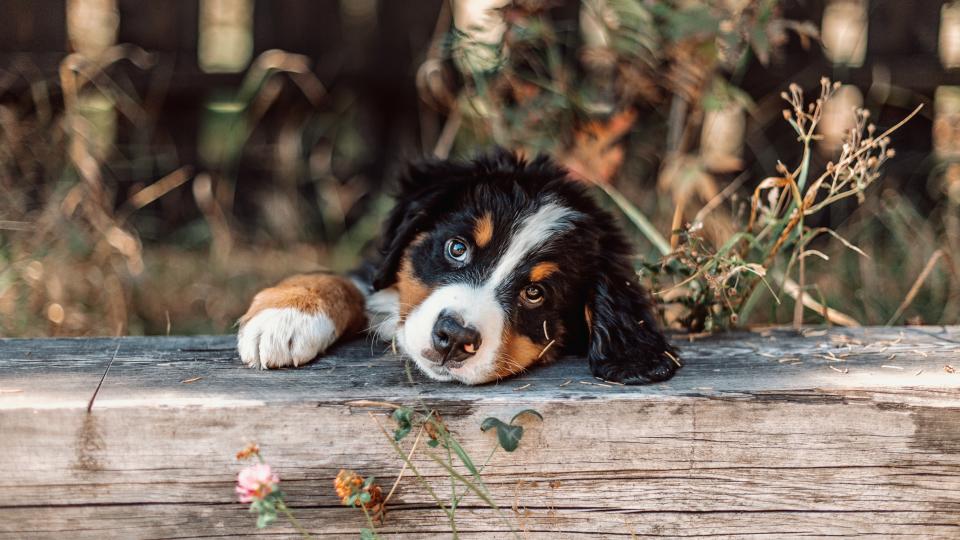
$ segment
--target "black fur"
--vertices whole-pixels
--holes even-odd
[[[634,385],[668,380],[678,370],[677,354],[659,330],[652,301],[638,281],[631,261],[632,249],[615,218],[597,204],[583,185],[569,179],[565,171],[543,156],[527,162],[506,151],[500,150],[472,161],[432,161],[413,165],[401,180],[395,208],[384,225],[379,263],[375,264],[372,282],[375,289],[388,287],[395,283],[400,262],[411,243],[422,233],[428,233],[425,240],[414,247],[415,274],[429,284],[438,284],[480,276],[486,257],[501,247],[494,242],[487,254],[480,252],[474,265],[458,271],[439,264],[435,255],[445,239],[471,226],[480,212],[492,212],[495,220],[505,229],[524,211],[549,197],[580,213],[574,227],[517,270],[518,280],[503,292],[502,303],[514,313],[510,323],[538,344],[546,345],[541,326],[542,320],[562,320],[566,332],[561,344],[565,353],[587,355],[592,374],[605,379]],[[561,260],[561,273],[546,284],[550,301],[540,312],[530,313],[515,306],[517,288],[524,285],[523,275],[539,260]],[[589,329],[584,310],[591,312]]]

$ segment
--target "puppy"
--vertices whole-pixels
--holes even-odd
[[[500,380],[566,354],[586,355],[593,376],[630,385],[669,380],[680,366],[678,356],[658,328],[651,299],[639,283],[631,261],[632,249],[614,218],[598,206],[582,185],[568,178],[566,172],[544,156],[528,162],[502,150],[470,162],[440,161],[413,165],[401,180],[397,204],[384,225],[379,256],[348,277],[319,273],[292,277],[257,294],[240,323],[238,345],[241,361],[254,368],[296,367],[309,362],[339,340],[367,329],[385,341],[393,341],[431,379],[476,384]]]

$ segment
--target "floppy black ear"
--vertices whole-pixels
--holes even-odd
[[[631,247],[611,220],[601,240],[594,288],[587,301],[586,314],[589,336],[588,357],[592,374],[603,379],[630,384],[642,384],[665,381],[672,377],[680,366],[679,357],[660,330],[655,315],[653,302],[638,280],[630,259]]]
[[[381,260],[373,275],[372,286],[377,290],[392,286],[396,281],[397,273],[406,249],[418,234],[428,229],[445,210],[455,204],[458,192],[462,189],[462,178],[459,166],[450,162],[439,161],[413,163],[400,179],[396,204],[384,224],[381,235],[380,250]]]

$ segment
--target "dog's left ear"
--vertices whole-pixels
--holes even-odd
[[[597,377],[626,384],[644,384],[669,380],[681,366],[679,356],[660,331],[651,298],[639,282],[630,259],[631,247],[611,219],[599,242],[600,254],[596,271],[594,288],[587,300],[585,316],[589,332],[588,356],[591,372]]]

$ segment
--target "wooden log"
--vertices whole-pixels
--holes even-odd
[[[241,367],[232,337],[0,340],[0,493],[0,538],[177,538],[271,536],[297,537],[285,522],[258,533],[245,506],[236,502],[232,485],[241,465],[233,453],[253,439],[279,474],[290,506],[308,529],[318,537],[355,537],[366,522],[359,511],[341,506],[331,485],[339,468],[353,468],[389,488],[403,464],[376,424],[392,429],[387,402],[437,410],[475,460],[481,463],[495,445],[494,436],[478,429],[488,415],[506,419],[524,407],[543,413],[544,421],[523,421],[527,431],[516,453],[496,452],[482,477],[493,499],[506,511],[506,523],[477,497],[467,496],[457,514],[457,528],[463,538],[504,537],[512,527],[524,538],[691,536],[783,538],[804,536],[960,538],[960,374],[947,366],[960,367],[960,326],[813,330],[803,335],[785,331],[731,333],[688,342],[676,337],[687,366],[669,383],[640,387],[619,386],[592,379],[583,359],[568,358],[496,385],[473,387],[427,381],[382,345],[359,342],[344,345],[303,369],[263,372]],[[409,473],[400,483],[380,532],[387,537],[450,538],[449,520]],[[412,461],[442,497],[450,497],[449,478],[421,448]],[[115,350],[118,354],[88,415],[87,404]]]

